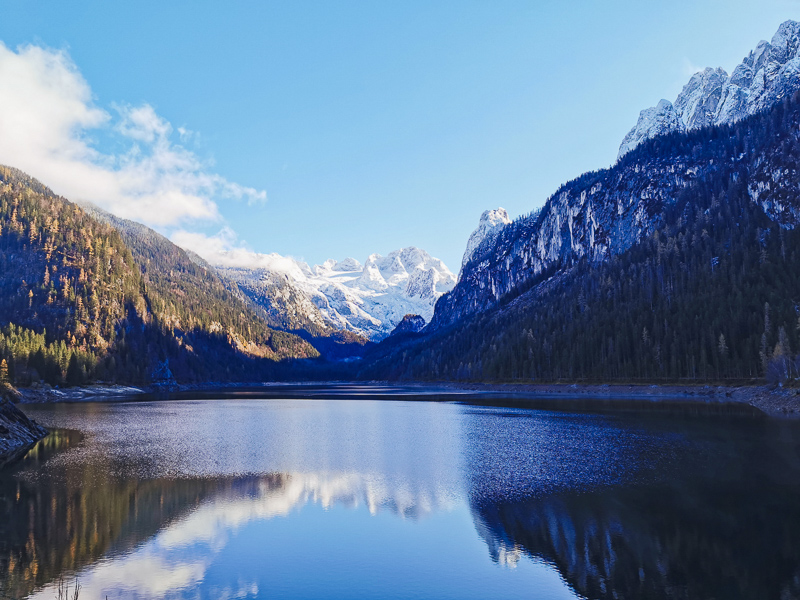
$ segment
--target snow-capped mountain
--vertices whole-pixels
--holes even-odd
[[[662,99],[657,106],[641,111],[637,124],[623,139],[618,154],[620,158],[644,141],[658,135],[675,131],[686,131],[710,125],[729,124],[768,108],[800,87],[800,22],[786,21],[780,27],[770,42],[761,41],[729,75],[721,68],[713,69],[709,68],[694,74],[673,103]]]
[[[459,280],[466,265],[472,258],[479,246],[485,242],[490,243],[496,238],[499,232],[503,227],[511,222],[507,212],[503,207],[497,209],[484,211],[481,216],[478,226],[469,237],[465,251],[462,260],[461,268],[459,274]]]
[[[371,254],[363,265],[352,257],[341,261],[329,260],[313,267],[299,260],[274,254],[250,254],[246,266],[239,266],[224,256],[207,257],[223,276],[235,282],[242,291],[288,328],[301,328],[310,323],[319,327],[352,331],[376,341],[388,336],[406,314],[420,314],[427,322],[432,317],[434,306],[440,296],[454,287],[457,279],[442,261],[415,247],[409,247],[392,252],[387,256]]]

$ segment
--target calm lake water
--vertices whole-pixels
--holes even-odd
[[[0,473],[0,598],[53,598],[58,577],[81,582],[81,599],[126,598],[580,598],[800,598],[800,429],[796,423],[744,418],[573,414],[446,403],[357,400],[244,400],[28,405],[24,410],[43,424],[60,428],[11,470]]]

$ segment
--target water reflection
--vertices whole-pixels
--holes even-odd
[[[798,427],[790,423],[617,418],[438,405],[305,405],[301,408],[251,404],[229,406],[239,442],[226,438],[227,455],[216,457],[204,447],[214,423],[197,416],[197,406],[138,405],[135,415],[126,407],[58,407],[52,414],[83,431],[60,431],[47,439],[16,469],[0,476],[0,597],[54,598],[53,582],[61,574],[78,574],[85,598],[361,597],[475,597],[702,598],[800,598],[800,460]]]
[[[184,482],[178,484],[202,483],[184,506],[180,518],[165,520],[160,529],[154,536],[148,536],[149,528],[137,522],[133,527],[146,543],[133,545],[130,552],[108,552],[112,559],[103,561],[81,574],[80,580],[84,595],[91,598],[110,597],[163,598],[190,591],[200,586],[218,555],[225,550],[231,538],[255,522],[284,517],[308,504],[315,504],[328,509],[336,505],[353,509],[364,507],[373,515],[385,510],[396,516],[415,519],[431,512],[437,502],[428,496],[412,497],[404,490],[388,490],[384,482],[371,481],[356,475],[274,474],[266,476],[225,480]],[[161,496],[174,495],[174,481],[148,482],[148,486],[157,485],[163,489]],[[248,594],[259,589],[260,573],[250,573],[252,580],[241,588]],[[33,598],[49,598],[53,596],[55,585],[48,585]],[[194,502],[208,492],[208,485],[216,486],[213,495],[205,501]],[[148,510],[130,510],[130,519],[141,518]]]
[[[128,550],[155,533],[176,516],[197,505],[212,493],[218,493],[220,482],[199,480],[189,481],[122,481],[108,479],[103,472],[89,467],[79,472],[68,472],[64,478],[48,480],[46,486],[7,475],[0,477],[0,597],[22,598],[42,584],[56,580],[63,573],[73,573],[105,556],[112,556]],[[56,446],[68,446],[76,440],[74,435],[57,432],[42,442],[42,446],[34,449],[31,459],[36,464]]]
[[[796,507],[797,496],[779,499],[779,506],[751,504],[756,498],[716,491],[708,496],[677,490],[654,489],[625,492],[608,490],[601,494],[571,495],[505,505],[483,505],[475,509],[476,525],[496,561],[517,560],[524,553],[553,563],[578,593],[589,598],[800,598],[800,512]]]
[[[576,592],[589,598],[800,598],[800,476],[797,425],[785,423],[736,423],[721,430],[697,431],[696,424],[685,423],[685,431],[698,437],[680,453],[670,476],[626,486],[602,486],[590,491],[568,491],[532,498],[505,498],[492,501],[480,493],[474,494],[470,504],[478,533],[485,541],[494,562],[515,564],[523,554],[553,563]]]

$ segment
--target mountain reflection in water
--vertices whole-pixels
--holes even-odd
[[[514,497],[513,491],[500,497],[487,495],[479,484],[472,487],[471,509],[479,535],[484,539],[494,561],[515,563],[524,554],[544,560],[554,565],[577,593],[588,598],[778,598],[782,600],[800,598],[800,439],[797,424],[735,422],[716,428],[707,424],[683,423],[685,432],[694,442],[673,455],[665,466],[669,476],[629,485],[600,486],[592,491],[567,490],[528,498]],[[474,450],[485,461],[472,476],[474,482],[483,481],[483,474],[499,468],[497,455]]]
[[[183,420],[180,406],[140,405],[138,416],[159,431],[125,427],[128,407],[58,409],[78,431],[57,431],[13,470],[0,476],[0,597],[54,598],[54,582],[60,575],[79,576],[83,598],[364,597],[483,597],[494,592],[507,597],[670,598],[800,598],[800,477],[797,426],[789,423],[618,418],[439,405],[395,403],[391,406],[305,406],[297,413],[269,403],[271,430],[284,435],[258,443],[257,474],[238,474],[241,456],[222,457],[214,469],[207,464],[184,464],[166,448],[142,458],[139,442],[174,426],[158,422],[166,410]],[[189,419],[181,448],[198,433]],[[283,444],[290,433],[296,436],[289,454]],[[292,470],[266,471],[271,464]],[[47,408],[35,417],[46,422]]]

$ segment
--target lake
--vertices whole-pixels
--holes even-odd
[[[81,583],[80,599],[379,598],[800,598],[800,426],[795,422],[745,417],[567,413],[446,402],[349,400],[245,399],[27,405],[24,411],[55,431],[12,468],[0,473],[0,598],[55,598],[58,577]]]

